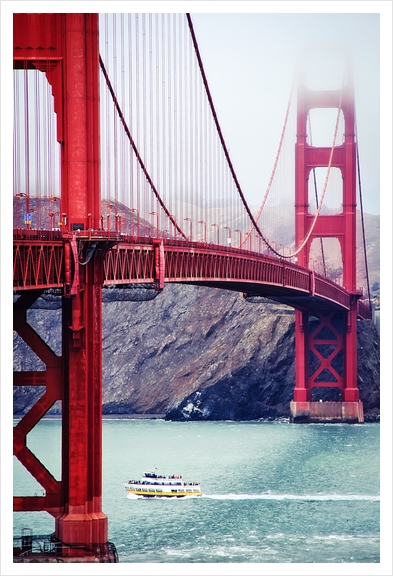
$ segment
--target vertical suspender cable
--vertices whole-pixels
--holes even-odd
[[[128,21],[129,49],[127,52],[128,56],[128,82],[129,104],[129,125],[132,132],[134,131],[134,108],[133,104],[134,100],[134,75],[135,71],[134,62],[134,33],[133,18],[131,14],[128,14]],[[135,161],[132,152],[129,154],[130,170],[130,209],[139,211],[137,212],[130,212],[130,218],[132,223],[131,227],[132,233],[136,235],[138,234],[137,225],[137,214],[139,214],[140,205],[138,188],[137,183],[137,171],[135,168]]]
[[[369,304],[369,308],[371,311],[371,295],[369,281],[368,263],[367,256],[366,244],[365,231],[364,217],[363,204],[362,189],[361,185],[360,168],[359,155],[357,133],[357,127],[355,127],[356,137],[356,152],[357,168],[357,172],[359,188],[359,194],[361,210],[362,233],[363,241],[363,248],[365,260],[366,275],[367,285],[367,289]]]
[[[112,209],[112,202],[110,202],[111,210],[110,208],[110,213],[114,211],[116,215],[118,211],[118,205],[119,197],[118,199],[119,185],[118,180],[119,166],[119,162],[118,129],[117,131],[118,124],[117,120],[116,111],[113,109],[114,142],[114,209]],[[114,69],[114,85],[116,93],[118,92],[118,82],[117,41],[117,33],[118,29],[117,22],[117,14],[114,14],[113,23],[113,47]]]
[[[242,191],[231,160],[229,154],[218,120],[205,73],[198,46],[190,14],[187,13],[186,15],[192,40],[198,63],[205,87],[211,110],[224,154],[228,164],[230,171],[238,192],[242,200],[244,208],[245,208],[251,221],[259,235],[266,241],[258,225],[253,216]]]
[[[167,126],[166,117],[167,113],[166,98],[166,30],[166,18],[164,13],[162,16],[162,71],[161,92],[162,114],[162,188],[161,186],[163,200],[166,202],[167,194],[167,188],[166,184],[167,178]]]
[[[183,82],[184,88],[183,94],[184,112],[183,148],[184,152],[182,181],[183,183],[181,199],[181,205],[185,203],[189,179],[188,160],[188,154],[189,146],[188,146],[190,134],[189,125],[189,97],[188,92],[189,84],[188,77],[189,79],[188,62],[188,44],[186,35],[186,31],[184,28],[183,74],[184,78]],[[180,217],[183,218],[182,210],[180,210]]]
[[[124,34],[124,14],[120,14],[120,92],[123,105],[126,111],[125,86],[125,75],[124,52],[125,37]],[[120,164],[119,168],[121,177],[120,178],[120,184],[119,188],[120,192],[120,201],[123,206],[126,204],[126,192],[125,171],[126,167],[125,160],[125,151],[124,132],[119,131],[120,147],[121,147],[120,154]],[[120,223],[125,218],[121,213],[120,218]]]
[[[171,43],[172,39],[171,14],[168,14],[167,31],[168,29],[167,38],[167,94],[166,99],[168,110],[168,125],[167,130],[168,142],[167,149],[168,155],[167,159],[168,173],[168,184],[167,195],[165,201],[166,205],[169,205],[169,201],[172,190],[172,164],[173,160],[172,137],[173,120],[172,117],[172,106],[173,102],[172,97],[173,92],[172,79],[172,68],[173,62],[171,61],[172,55],[172,48]]]
[[[170,186],[170,194],[168,200],[169,201],[173,194],[177,194],[178,187],[177,184],[177,177],[179,165],[178,164],[178,89],[179,78],[178,74],[177,41],[178,28],[177,25],[177,15],[173,14],[173,32],[172,36],[173,40],[172,51],[173,73],[173,100],[172,98],[173,106],[173,151],[171,160],[171,164],[173,167],[173,179]]]
[[[41,110],[39,94],[39,81],[38,74],[35,70],[33,74],[34,84],[34,107],[35,115],[34,119],[35,127],[35,142],[34,146],[35,166],[35,189],[33,194],[36,198],[35,210],[37,210],[40,204],[39,201],[41,197],[41,185],[42,187],[40,164],[39,156],[41,136]],[[32,220],[32,226],[40,227],[39,218],[39,212],[35,212],[35,216]]]
[[[162,159],[161,155],[162,151],[162,139],[163,135],[162,116],[163,111],[162,102],[162,87],[161,80],[163,72],[162,71],[161,53],[162,31],[161,23],[162,15],[160,14],[155,14],[154,18],[155,26],[152,40],[155,47],[154,64],[154,83],[153,81],[155,95],[154,99],[155,105],[154,113],[155,113],[154,131],[155,139],[155,152],[154,157],[155,173],[155,180],[157,188],[162,192],[163,188],[162,175]]]
[[[26,213],[29,213],[30,205],[29,207],[30,199],[30,161],[29,150],[30,144],[29,115],[29,97],[28,78],[27,61],[25,61],[24,76],[24,111],[25,133],[25,155],[24,159],[25,165],[25,190],[26,198],[25,209]],[[26,224],[27,228],[31,225]]]
[[[319,203],[317,185],[315,168],[314,166],[312,170],[313,174],[313,176],[314,188],[316,205],[317,207]],[[320,243],[322,259],[324,273],[325,277],[327,274],[326,269],[326,265],[324,251],[323,241],[322,236],[320,239]],[[310,144],[312,147],[312,141],[311,122],[309,118],[310,139]]]
[[[146,161],[147,157],[147,141],[146,102],[146,13],[141,13],[141,42],[142,46],[141,55],[141,71],[142,75],[141,82],[142,93],[140,103],[141,107],[140,111],[141,115],[141,126],[139,144],[138,142],[139,149],[142,149],[143,156]],[[148,192],[145,180],[143,183],[143,193],[146,198],[146,209],[147,213],[151,211],[153,204],[153,200]]]
[[[153,141],[153,128],[154,124],[153,119],[153,100],[154,96],[153,87],[153,58],[152,37],[153,33],[152,28],[152,14],[148,14],[148,38],[149,72],[148,76],[149,96],[149,140],[149,156],[148,160],[151,174],[154,174],[154,164]]]
[[[181,199],[184,189],[185,180],[184,177],[184,146],[185,136],[183,111],[184,111],[183,103],[184,93],[184,59],[185,43],[183,43],[183,38],[184,30],[182,24],[182,19],[179,22],[179,76],[179,92],[178,107],[179,129],[179,162],[178,177],[177,194]]]
[[[18,71],[14,71],[13,79],[14,81],[14,132],[13,145],[14,149],[13,172],[14,194],[21,192],[20,171],[21,167],[20,142],[20,114],[16,112],[20,109],[20,83],[19,81],[20,75]]]
[[[142,159],[131,133],[119,104],[108,74],[102,59],[101,56],[99,60],[101,69],[105,78],[106,83],[112,98],[116,110],[119,116],[120,121],[126,133],[137,160],[143,174],[148,182],[158,201],[161,207],[181,236],[185,237],[184,233],[168,210],[159,193]]]

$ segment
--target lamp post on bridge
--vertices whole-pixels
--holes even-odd
[[[258,241],[258,242],[257,246],[256,251],[261,252],[261,238],[258,233],[255,233],[255,239],[259,240]]]
[[[156,216],[156,236],[158,239],[158,216],[157,212],[153,212],[155,211],[149,213],[149,214],[154,216],[155,214]],[[153,225],[153,232],[154,230],[154,223]]]
[[[215,227],[217,227],[217,245],[221,244],[220,243],[219,226],[218,224],[214,223],[210,226]]]
[[[131,211],[129,212],[136,213],[137,215],[137,232],[138,238],[140,235],[140,217],[139,212],[137,209],[133,208],[129,210]],[[135,231],[135,227],[133,223],[133,231]]]
[[[21,192],[15,194],[15,197],[21,199],[25,199],[25,211],[23,221],[27,228],[28,229],[30,228],[31,220],[30,206],[29,202],[29,198],[28,194]]]
[[[121,234],[121,215],[120,213],[116,213],[115,216],[115,222],[116,232],[117,234]]]
[[[228,230],[227,239],[227,245],[230,246],[231,246],[231,228],[227,226],[225,226],[224,229]]]
[[[169,215],[168,218],[172,221],[174,229],[174,239],[177,240],[177,224],[176,219],[174,215]]]
[[[242,234],[241,230],[237,229],[236,228],[235,232],[238,232],[240,237],[239,243],[239,247],[238,245],[239,249],[242,245]]]
[[[204,221],[200,221],[197,223],[205,225],[204,226],[204,231],[203,242],[206,243],[206,222]]]
[[[110,211],[111,209],[115,209],[115,205],[113,204],[111,204],[107,205],[107,207],[108,212],[107,215],[107,231],[110,232]]]
[[[50,217],[52,215],[50,227],[53,228],[53,222],[52,220],[53,216],[58,215],[59,217],[58,222],[58,226],[62,226],[62,222],[60,219],[60,203],[58,206],[58,211],[54,210],[49,213]],[[50,202],[60,202],[61,198],[58,196],[53,196],[49,198]]]
[[[189,221],[190,223],[190,235],[189,239],[192,243],[192,220],[190,218],[186,217],[185,219],[184,217],[184,221]]]
[[[57,211],[55,212],[51,211],[50,213],[49,211],[50,221],[50,225],[51,231],[55,228],[54,223],[54,218],[56,215],[60,215],[61,214]]]

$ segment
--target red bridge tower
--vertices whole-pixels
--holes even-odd
[[[65,276],[71,280],[62,297],[62,356],[56,356],[27,322],[26,312],[43,291],[36,290],[21,294],[15,305],[15,329],[47,367],[45,372],[15,372],[14,385],[46,385],[45,393],[14,428],[14,454],[45,489],[43,497],[14,497],[14,509],[20,511],[46,510],[55,517],[55,533],[58,555],[65,557],[100,557],[102,561],[116,561],[116,553],[108,544],[108,520],[102,509],[102,397],[102,253],[99,248],[79,267],[79,257],[71,235],[78,229],[98,228],[100,215],[99,68],[98,14],[14,14],[14,69],[35,69],[45,73],[52,88],[57,119],[57,138],[61,145],[61,209],[64,233],[70,236],[68,250],[74,251],[73,270],[65,270]],[[57,400],[62,400],[62,479],[58,482],[28,448],[25,437]]]
[[[338,108],[343,112],[345,127],[344,143],[334,147],[330,166],[339,168],[343,181],[342,213],[319,216],[306,244],[299,255],[299,264],[308,268],[312,239],[326,237],[338,239],[341,248],[343,267],[343,285],[351,296],[348,312],[328,310],[324,311],[322,305],[317,317],[306,312],[296,310],[296,382],[291,410],[293,421],[363,421],[363,408],[357,385],[357,362],[356,341],[357,301],[362,294],[356,290],[356,152],[354,110],[354,90],[350,77],[342,90],[318,91],[309,89],[301,82],[298,89],[295,202],[296,234],[296,245],[300,245],[311,229],[315,216],[309,212],[308,183],[311,170],[316,167],[328,167],[332,150],[330,147],[314,147],[307,142],[307,119],[309,111],[314,108]],[[341,392],[341,401],[327,402],[314,402],[313,392],[317,388],[338,388]]]

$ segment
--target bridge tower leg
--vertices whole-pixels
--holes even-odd
[[[300,253],[298,263],[309,268],[310,249],[313,239],[326,237],[337,238],[341,247],[343,266],[343,285],[351,295],[351,305],[348,311],[335,313],[322,309],[311,317],[308,312],[296,311],[295,337],[296,361],[296,382],[291,410],[292,420],[297,421],[363,421],[363,408],[357,385],[356,323],[357,317],[357,300],[361,294],[356,289],[356,148],[354,124],[354,92],[350,76],[343,90],[319,91],[308,89],[301,80],[298,89],[296,160],[295,207],[296,229],[296,245],[300,244],[310,230],[315,215],[309,212],[308,182],[311,170],[317,167],[328,167],[332,148],[311,146],[307,139],[307,117],[312,108],[341,108],[345,125],[344,143],[334,147],[331,165],[340,169],[343,181],[342,213],[327,215],[319,215],[315,226],[306,244]],[[341,401],[327,402],[314,402],[312,396],[313,388],[337,388],[341,390]]]
[[[56,364],[56,379],[39,404],[39,410],[33,407],[31,416],[16,436],[16,455],[22,454],[21,464],[31,463],[29,470],[52,496],[37,500],[22,497],[16,498],[16,510],[48,510],[55,518],[55,536],[58,540],[60,552],[63,556],[82,557],[105,554],[106,561],[116,561],[116,554],[108,553],[108,520],[102,508],[102,253],[86,242],[82,250],[77,240],[78,230],[99,229],[100,212],[99,74],[98,14],[14,14],[14,69],[37,69],[45,73],[51,85],[57,117],[57,138],[61,145],[61,208],[63,228],[66,285],[62,300],[62,358]],[[56,483],[42,465],[25,448],[27,432],[43,417],[54,401],[62,398],[62,480]],[[32,332],[21,316],[17,331],[45,361],[48,369],[54,361],[52,354]],[[25,314],[31,300],[21,297],[20,313]]]

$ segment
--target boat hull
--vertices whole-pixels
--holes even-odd
[[[172,491],[156,491],[132,489],[126,489],[127,494],[145,498],[189,498],[202,497],[202,491],[194,492],[187,492],[180,490],[176,492]]]

